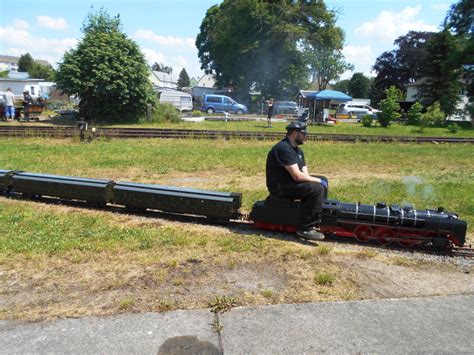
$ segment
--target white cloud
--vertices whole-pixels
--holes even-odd
[[[374,76],[371,72],[371,67],[375,61],[373,50],[370,45],[356,46],[349,45],[345,46],[342,52],[344,56],[346,61],[354,65],[356,69],[354,70],[357,72],[363,72],[367,76]],[[341,80],[351,78],[353,72],[351,71],[347,71],[341,76]]]
[[[414,7],[406,7],[400,12],[383,11],[374,19],[364,23],[355,30],[355,34],[358,35],[367,40],[372,41],[376,40],[382,42],[388,42],[392,43],[397,37],[404,35],[410,31],[437,31],[437,26],[429,25],[420,20],[416,20],[422,9],[420,5]]]
[[[38,37],[32,36],[27,30],[19,30],[13,27],[0,27],[0,41],[2,44],[2,53],[17,56],[27,53],[31,54],[33,58],[38,59],[47,60],[50,64],[54,65],[61,60],[65,51],[70,49],[77,44],[77,39],[71,38],[60,39],[52,38]]]
[[[153,31],[149,30],[137,30],[132,37],[135,39],[147,40],[156,44],[167,46],[187,48],[195,48],[195,39],[191,38],[177,37],[168,35],[168,36],[157,35]]]
[[[36,16],[37,22],[40,27],[44,27],[49,29],[58,30],[62,30],[67,29],[68,25],[65,19],[61,18],[53,18],[49,16]]]
[[[150,65],[150,66],[154,64],[155,62],[160,64],[161,63],[165,64],[166,66],[166,58],[164,54],[160,52],[157,52],[152,49],[146,48],[141,48],[142,53],[145,55],[145,58]]]
[[[13,26],[16,29],[21,30],[25,30],[29,28],[29,23],[23,20],[19,19],[15,19]]]

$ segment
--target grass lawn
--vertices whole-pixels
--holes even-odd
[[[241,305],[363,298],[352,270],[348,265],[348,253],[322,246],[316,248],[287,241],[289,236],[190,223],[76,207],[0,198],[0,293],[6,300],[0,307],[0,318],[39,319],[90,314],[111,314],[124,311],[158,311],[180,308],[206,307],[216,296],[231,295]],[[264,169],[267,151],[276,142],[207,140],[96,140],[88,144],[70,139],[0,139],[0,169],[15,169],[35,172],[191,187],[244,193],[243,210],[249,212],[254,201],[266,197]],[[330,181],[330,198],[371,204],[381,201],[391,204],[412,204],[417,208],[434,208],[441,206],[457,213],[469,223],[469,238],[472,243],[474,215],[474,181],[473,146],[452,144],[322,143],[310,142],[303,146],[310,172],[326,175]],[[377,252],[351,255],[351,263],[362,258],[377,258]],[[392,265],[394,260],[382,259],[383,265]]]

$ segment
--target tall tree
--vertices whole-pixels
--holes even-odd
[[[137,44],[122,33],[119,16],[111,17],[102,9],[94,14],[89,14],[82,27],[84,38],[78,43],[77,47],[65,53],[62,61],[59,65],[56,81],[59,89],[71,95],[78,94],[80,101],[80,114],[87,119],[109,120],[128,119],[137,119],[145,113],[148,104],[154,105],[156,101],[156,96],[148,79],[149,70],[144,57]]]
[[[352,70],[355,66],[346,62],[340,50],[336,50],[330,48],[312,49],[307,55],[313,80],[313,81],[317,81],[319,90],[325,90],[330,81],[337,80],[347,70]]]
[[[305,50],[313,81],[317,81],[320,90],[324,90],[330,81],[338,80],[341,74],[354,68],[351,64],[346,62],[342,53],[344,38],[344,34],[343,30],[335,25],[336,21],[335,13],[327,10],[325,3],[322,1],[312,1],[310,2],[301,2],[301,9],[299,19],[299,23],[306,29],[306,33],[303,43]]]
[[[201,67],[206,73],[214,75],[219,86],[230,87],[237,91],[240,96],[248,95],[249,88],[259,89],[264,96],[272,96],[276,98],[292,96],[308,84],[308,68],[306,64],[306,58],[300,45],[308,36],[310,28],[324,28],[329,30],[334,24],[326,19],[327,11],[322,0],[273,1],[269,0],[225,0],[220,4],[209,8],[202,22],[196,41]]]
[[[425,106],[429,106],[438,100],[441,108],[446,115],[452,114],[456,109],[456,105],[459,100],[459,96],[461,89],[461,85],[460,81],[462,70],[458,63],[454,60],[451,54],[459,51],[459,46],[454,37],[447,29],[435,35],[429,42],[427,48],[429,60],[425,64],[423,71],[424,81],[420,87],[420,94]]]
[[[371,82],[371,80],[362,73],[354,73],[348,84],[349,95],[355,98],[368,98]]]
[[[184,67],[180,72],[177,84],[178,91],[182,89],[190,86],[190,79],[188,74],[185,69]]]
[[[455,35],[455,37],[459,44],[459,51],[453,54],[454,60],[462,67],[464,72],[463,77],[466,83],[467,95],[469,99],[468,109],[472,118],[474,115],[474,2],[470,0],[461,0],[452,5],[446,17],[446,27],[452,31]],[[474,118],[471,123],[474,125]]]
[[[34,61],[32,57],[29,53],[27,53],[25,54],[20,56],[18,63],[18,71],[21,72],[27,72],[32,68]]]
[[[453,4],[448,12],[446,17],[447,27],[454,31],[456,33],[460,35],[469,34],[473,34],[474,30],[474,3],[470,0],[461,0],[454,4]]]
[[[390,86],[394,86],[400,90],[405,91],[406,84],[412,83],[421,78],[422,70],[427,59],[427,53],[426,48],[428,40],[433,37],[436,33],[409,31],[406,35],[398,37],[394,42],[396,49],[382,53],[376,60],[373,69],[377,74],[374,80],[371,96],[372,102],[377,103],[381,101],[385,96],[386,91]]]

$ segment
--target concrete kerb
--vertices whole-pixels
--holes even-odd
[[[388,354],[413,352],[418,353],[472,353],[474,346],[472,334],[472,321],[474,317],[474,294],[445,296],[359,301],[277,305],[257,307],[238,307],[224,313],[215,315],[208,310],[173,311],[165,313],[127,314],[108,317],[88,317],[76,319],[66,319],[49,322],[25,324],[7,321],[0,321],[0,354],[35,353],[56,353],[173,354],[294,354],[335,353],[384,353]]]

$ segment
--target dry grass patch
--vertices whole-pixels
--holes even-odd
[[[230,296],[234,305],[257,305],[302,302],[345,300],[378,297],[400,297],[408,295],[435,294],[446,292],[474,292],[474,284],[471,274],[461,274],[455,270],[429,265],[400,265],[402,258],[384,256],[382,252],[367,248],[357,251],[358,247],[351,246],[346,249],[328,241],[318,245],[303,242],[287,234],[261,232],[256,234],[249,230],[182,222],[104,211],[85,210],[63,206],[2,199],[12,211],[18,209],[34,220],[35,214],[56,216],[52,221],[62,228],[70,228],[62,219],[72,214],[78,216],[77,223],[91,217],[95,224],[85,224],[90,235],[83,237],[86,242],[95,237],[98,244],[104,243],[95,233],[100,233],[101,238],[107,239],[109,232],[117,234],[117,242],[106,244],[107,248],[84,249],[80,244],[74,247],[49,251],[39,250],[33,253],[11,252],[0,257],[0,318],[37,320],[90,315],[104,315],[128,312],[164,311],[175,309],[206,308],[217,297]],[[21,228],[22,216],[19,212],[19,218],[10,227]],[[18,234],[10,232],[9,238],[19,238]],[[145,247],[139,247],[144,235]],[[402,263],[409,263],[411,259],[407,256]],[[78,238],[73,234],[70,239]]]

